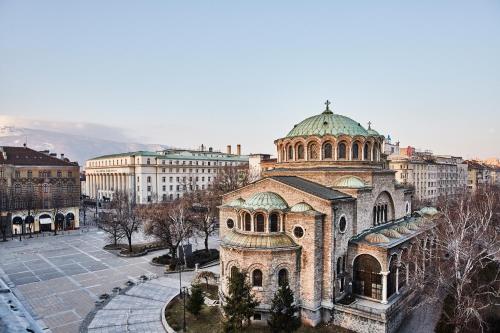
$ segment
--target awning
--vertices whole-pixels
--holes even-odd
[[[40,218],[40,224],[51,224],[52,222],[51,218]]]

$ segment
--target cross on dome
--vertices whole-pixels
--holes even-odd
[[[371,125],[372,123],[370,120],[368,123],[368,129],[371,129]]]
[[[326,108],[324,112],[322,113],[334,113],[330,110],[330,106],[332,103],[328,100],[327,99],[325,103],[324,103],[326,106]]]

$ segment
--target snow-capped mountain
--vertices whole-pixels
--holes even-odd
[[[143,150],[155,151],[167,148],[167,146],[156,144],[143,144],[106,140],[78,135],[74,135],[60,132],[10,126],[0,126],[0,146],[22,146],[26,141],[28,147],[37,150],[50,150],[51,153],[63,154],[72,161],[78,161],[79,165],[83,166],[86,160],[102,155]]]

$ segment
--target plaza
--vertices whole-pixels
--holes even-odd
[[[87,232],[75,231],[71,234],[33,238],[20,241],[15,239],[0,244],[0,276],[10,287],[28,310],[39,323],[42,328],[46,328],[55,333],[65,333],[78,332],[80,325],[85,318],[95,307],[95,303],[103,293],[111,294],[114,287],[124,287],[127,280],[137,280],[141,275],[152,276],[162,276],[161,280],[149,282],[162,285],[165,297],[177,292],[179,287],[179,278],[177,274],[163,278],[165,268],[149,264],[152,257],[162,254],[166,251],[156,251],[145,256],[132,258],[119,257],[113,253],[103,250],[103,246],[107,244],[106,235],[94,227]],[[188,282],[193,278],[194,272],[185,272],[182,276],[183,281]],[[209,247],[218,247],[218,238],[210,238]],[[193,249],[200,248],[204,245],[194,240]],[[139,236],[135,242],[145,241]],[[148,297],[136,294],[136,297]]]

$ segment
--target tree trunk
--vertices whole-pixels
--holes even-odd
[[[132,239],[131,239],[132,237],[131,236],[126,238],[128,238],[128,244],[129,252],[132,253]]]
[[[210,251],[209,252],[208,242],[209,234],[207,233],[205,233],[205,238],[204,243],[206,252],[209,253]]]

